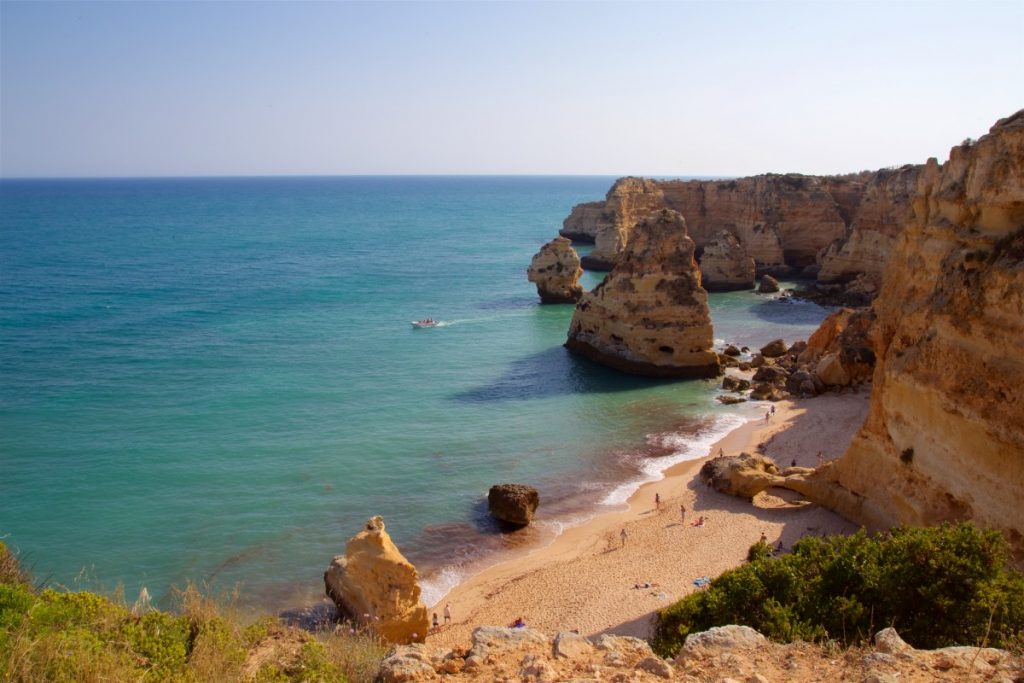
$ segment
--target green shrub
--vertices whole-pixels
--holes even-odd
[[[1019,643],[1024,633],[1024,576],[1006,566],[1006,543],[997,531],[980,531],[969,523],[928,528],[899,528],[877,538],[869,538],[863,531],[853,535],[803,539],[795,545],[791,554],[773,559],[755,544],[749,552],[750,562],[715,579],[706,590],[697,592],[658,613],[654,646],[662,656],[674,656],[689,634],[725,624],[746,624],[779,641],[835,639],[847,645],[863,642],[879,629],[892,625],[908,643],[925,649],[957,644],[1001,646]]]

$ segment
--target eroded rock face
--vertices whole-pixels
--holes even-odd
[[[876,355],[873,332],[876,317],[872,310],[857,310],[842,308],[827,316],[808,340],[806,347],[797,354],[797,362],[814,368],[814,372],[826,386],[846,386],[869,381],[875,367]]]
[[[665,207],[664,197],[657,182],[635,177],[628,177],[617,180],[607,194],[602,214],[605,220],[596,224],[593,251],[582,259],[584,267],[595,270],[610,270],[628,241],[629,237],[637,223],[652,213]]]
[[[662,210],[641,221],[614,269],[599,286],[582,297],[575,310],[566,344],[569,350],[606,365],[629,373],[665,377],[710,377],[720,374],[719,358],[712,348],[713,337],[706,292],[701,285],[700,273],[694,260],[694,243],[686,234],[686,223],[676,211]]]
[[[984,526],[1002,529],[1020,562],[1024,557],[1024,421],[1024,357],[1020,354],[1024,333],[1024,114],[1023,110],[999,122],[976,143],[953,148],[945,165],[931,159],[920,173],[910,226],[900,235],[886,271],[882,291],[874,306],[878,317],[874,336],[878,357],[868,418],[839,464],[839,482],[869,500],[859,521],[877,528],[897,524],[920,525],[969,518]]]
[[[598,201],[580,204],[573,207],[570,214],[563,222],[563,228],[559,231],[560,235],[576,242],[588,244],[594,244],[597,233],[610,227],[610,222],[605,213],[605,201]]]
[[[386,533],[383,519],[378,516],[368,520],[363,530],[348,541],[345,554],[336,556],[324,575],[327,594],[346,616],[374,630],[387,642],[398,643],[422,642],[426,637],[429,626],[427,610],[420,598],[420,589],[417,570],[401,553]]]
[[[700,261],[702,284],[707,291],[727,291],[753,288],[756,270],[754,258],[750,256],[732,233],[722,230],[705,245]]]
[[[826,249],[822,256],[817,279],[825,283],[847,283],[862,275],[876,288],[880,285],[884,268],[895,245],[896,239],[913,217],[913,204],[918,178],[923,166],[907,165],[897,170],[886,169],[875,172],[866,180],[863,196],[854,209],[852,220],[846,234]]]
[[[583,289],[579,284],[579,279],[583,272],[580,266],[580,259],[571,245],[571,241],[564,237],[558,237],[543,245],[533,258],[527,272],[529,282],[535,283],[542,303],[575,303],[583,293]]]
[[[488,505],[490,513],[496,518],[504,522],[519,526],[525,526],[530,523],[539,504],[539,492],[534,487],[518,484],[499,484],[491,487],[488,496]]]

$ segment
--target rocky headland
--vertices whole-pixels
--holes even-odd
[[[694,242],[689,238],[684,218],[675,211],[661,209],[640,221],[612,271],[600,285],[580,299],[571,321],[566,347],[571,351],[608,366],[631,373],[659,377],[712,377],[720,373],[718,356],[712,349],[713,339],[706,292],[701,285],[701,276],[694,257]]]
[[[1024,110],[998,122],[980,140],[953,148],[946,164],[931,159],[920,173],[913,202],[913,218],[899,236],[874,307],[877,318],[872,336],[878,359],[874,372],[870,411],[865,424],[838,465],[838,483],[866,499],[859,521],[877,529],[896,524],[928,525],[947,520],[972,519],[985,526],[1003,530],[1021,562],[1024,558],[1024,507],[1019,503],[1024,486],[1024,361],[1019,353],[1024,334],[1024,114]]]

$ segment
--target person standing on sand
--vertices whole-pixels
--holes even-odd
[[[432,618],[432,629],[437,630],[440,626],[438,614],[434,611]]]
[[[720,446],[719,453],[719,457],[724,457],[724,449],[721,447]]]
[[[443,612],[444,618],[444,622],[447,624],[451,622],[452,618],[451,616],[450,603],[446,603]]]
[[[685,519],[686,509],[685,504],[681,504],[680,506],[681,518],[681,522],[685,523]]]
[[[772,405],[770,409],[770,413],[774,416],[776,412],[776,406],[774,405]]]
[[[766,411],[765,418],[765,423],[768,423],[770,420],[770,415],[771,415],[770,411]]]
[[[656,492],[655,499],[656,510],[660,510],[661,502],[660,494]]]
[[[823,451],[819,451],[817,454],[817,462],[819,467],[823,465],[824,462]]]
[[[623,528],[620,533],[621,547],[624,547],[627,537],[627,533],[625,529],[626,528]]]

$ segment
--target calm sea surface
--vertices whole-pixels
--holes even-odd
[[[74,587],[122,587],[132,597],[144,583],[160,604],[168,604],[170,588],[192,580],[222,590],[240,584],[244,602],[271,610],[306,603],[322,595],[321,572],[368,517],[382,514],[395,541],[426,575],[425,598],[432,603],[463,574],[523,544],[543,541],[605,506],[620,504],[635,486],[672,462],[705,455],[709,442],[757,411],[757,406],[719,407],[712,382],[654,382],[622,376],[569,356],[562,347],[572,306],[540,306],[524,271],[538,247],[553,236],[574,204],[604,197],[612,177],[352,177],[319,178],[3,181],[0,193],[0,538],[19,550],[38,578]],[[785,302],[744,292],[711,295],[716,338],[744,344],[807,337],[826,312],[813,304]],[[490,484],[509,481],[535,484],[544,500],[535,529],[499,535],[486,516],[485,495]],[[446,322],[438,329],[414,330],[408,321],[429,316]]]

